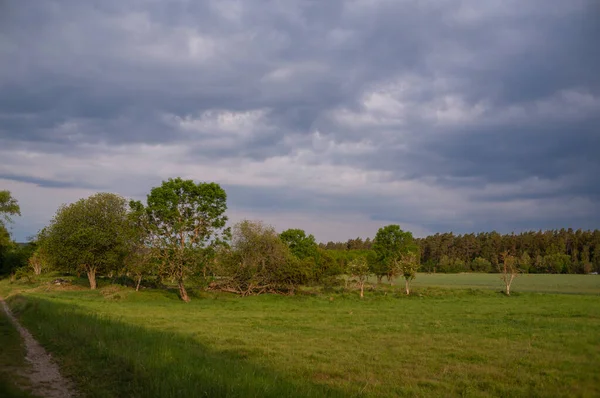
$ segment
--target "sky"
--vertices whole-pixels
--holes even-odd
[[[268,0],[52,0],[38,1],[0,0],[0,189],[8,189],[19,202],[23,213],[12,225],[13,238],[21,242],[47,224],[61,203],[69,203],[97,192],[112,192],[143,200],[151,188],[172,177],[219,183],[227,192],[230,223],[244,219],[261,220],[279,229],[302,228],[322,242],[371,237],[384,225],[396,224],[418,236],[450,231],[464,233],[496,230],[503,233],[566,227],[592,229],[600,227],[600,27],[600,3],[595,0],[435,0]]]

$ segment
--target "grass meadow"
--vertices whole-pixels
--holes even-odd
[[[227,397],[468,396],[587,397],[600,396],[600,275],[522,275],[513,283],[514,295],[503,296],[497,274],[418,275],[409,298],[402,294],[402,283],[369,289],[362,301],[354,291],[304,292],[295,296],[268,295],[242,298],[232,295],[194,291],[191,304],[180,302],[174,290],[140,290],[106,284],[94,292],[76,285],[58,288],[48,284],[30,285],[0,281],[0,291],[21,321],[60,363],[65,374],[73,378],[81,391],[89,397]]]

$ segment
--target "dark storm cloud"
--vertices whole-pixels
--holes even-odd
[[[568,200],[574,197],[598,205],[600,111],[600,53],[597,49],[599,7],[592,1],[579,0],[549,4],[545,1],[444,1],[428,3],[413,1],[174,1],[54,0],[40,3],[2,2],[0,15],[0,86],[0,142],[4,148],[88,156],[133,144],[183,145],[188,151],[173,162],[218,162],[232,160],[259,162],[309,151],[315,156],[303,158],[304,165],[338,165],[382,173],[377,182],[412,182],[460,194],[474,206],[481,204],[483,211],[456,210],[478,227],[505,227],[516,218],[484,215],[489,203],[525,200]],[[435,229],[452,227],[452,221],[437,221],[428,208],[387,197],[373,198],[368,188],[358,186],[353,194],[315,193],[310,179],[301,187],[252,188],[231,183],[227,189],[236,206],[262,210],[350,212],[366,214],[375,219],[403,219]],[[211,112],[251,112],[259,110],[264,113],[245,131],[232,132],[206,116]],[[64,183],[30,174],[8,173],[6,165],[0,178],[29,182],[45,187],[91,188],[85,181]],[[548,182],[529,189],[485,190],[497,184],[525,186],[533,179]],[[522,225],[554,225],[562,216],[550,213]],[[351,152],[343,147],[368,141],[372,150]],[[367,103],[370,94],[379,90],[389,96]],[[589,210],[590,223],[600,222],[598,211]],[[316,130],[324,141],[324,149],[315,144]],[[387,98],[403,106],[386,108]],[[440,109],[449,111],[449,117],[435,116]],[[151,167],[143,179],[154,181]],[[396,85],[396,91],[385,91],[389,85]],[[459,102],[444,105],[448,97]]]

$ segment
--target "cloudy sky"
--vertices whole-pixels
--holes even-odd
[[[322,241],[372,236],[380,226],[395,222],[419,236],[437,232],[515,231],[564,227],[599,228],[600,220],[600,8],[597,0],[326,0],[88,0],[0,0],[0,189],[9,189],[20,202],[23,214],[12,227],[13,236],[22,241],[49,221],[58,206],[103,190],[141,199],[165,178],[176,177],[218,182],[227,190],[230,220],[261,219],[280,229],[302,227]]]

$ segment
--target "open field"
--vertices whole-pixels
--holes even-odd
[[[46,285],[36,288],[0,281],[0,294],[7,295],[17,288],[25,291],[9,298],[9,304],[34,335],[62,364],[64,373],[73,377],[82,391],[93,397],[132,396],[166,397],[171,396],[551,396],[600,396],[600,303],[596,276],[546,275],[521,276],[514,284],[515,296],[507,297],[497,292],[501,286],[496,275],[420,275],[414,283],[414,296],[403,297],[399,287],[367,292],[365,300],[358,299],[355,292],[320,295],[237,297],[232,295],[197,293],[189,305],[179,301],[174,291],[147,290],[139,292],[116,286],[105,286],[94,292],[77,287],[57,288]],[[538,294],[525,291],[561,291],[568,294]],[[435,286],[456,286],[452,290]]]
[[[521,274],[514,280],[511,290],[517,292],[557,293],[574,294],[591,294],[600,295],[600,275],[586,275],[570,274],[566,275],[556,274]],[[448,274],[433,274],[419,273],[413,284],[416,287],[434,286],[439,287],[469,289],[467,288],[500,290],[503,289],[503,283],[500,279],[500,274],[474,273]],[[398,280],[397,283],[403,283],[403,280]]]

